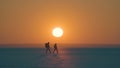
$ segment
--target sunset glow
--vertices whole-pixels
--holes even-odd
[[[0,8],[1,13],[0,16],[0,44],[42,44],[49,41],[51,43],[57,42],[61,44],[120,44],[120,19],[120,6],[119,2],[120,0],[75,0],[0,0]],[[8,47],[17,47],[17,45],[14,46],[12,45]],[[58,29],[59,26],[62,29]],[[25,45],[27,46],[25,47],[31,47],[29,46]],[[34,47],[36,46],[32,45],[30,45]],[[102,45],[98,45],[98,47],[100,46]],[[83,45],[79,46],[82,47]],[[4,47],[2,46],[0,46],[0,47]],[[93,46],[88,46],[91,47]]]

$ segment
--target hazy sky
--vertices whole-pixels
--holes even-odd
[[[77,43],[94,44],[120,44],[120,0],[0,0],[0,44],[11,44],[9,43],[15,44],[22,43],[20,44],[29,43],[43,43],[49,41],[53,43],[53,42],[68,43],[74,43],[79,44]],[[51,32],[54,27],[58,27],[57,26],[61,27],[64,29],[64,33],[63,37],[60,38],[56,38],[52,36]]]

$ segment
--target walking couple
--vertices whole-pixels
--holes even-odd
[[[45,43],[46,53],[46,55],[49,51],[51,54],[50,46],[49,42],[47,43]],[[56,50],[57,55],[58,53],[57,43],[55,43],[54,46],[53,54],[54,54]]]

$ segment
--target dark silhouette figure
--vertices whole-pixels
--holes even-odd
[[[57,43],[54,44],[54,49],[53,53],[55,53],[55,51],[56,51],[58,55],[58,52]]]
[[[46,53],[47,55],[48,51],[51,53],[49,42],[47,43],[45,43]]]

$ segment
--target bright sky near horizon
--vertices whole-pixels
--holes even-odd
[[[37,43],[44,43],[48,41],[53,43],[56,42],[63,43],[67,43],[88,44],[120,44],[120,0],[0,0],[0,44],[11,44]],[[56,27],[61,27],[64,31],[64,35],[60,38],[56,38],[53,36],[52,35],[52,29]]]

